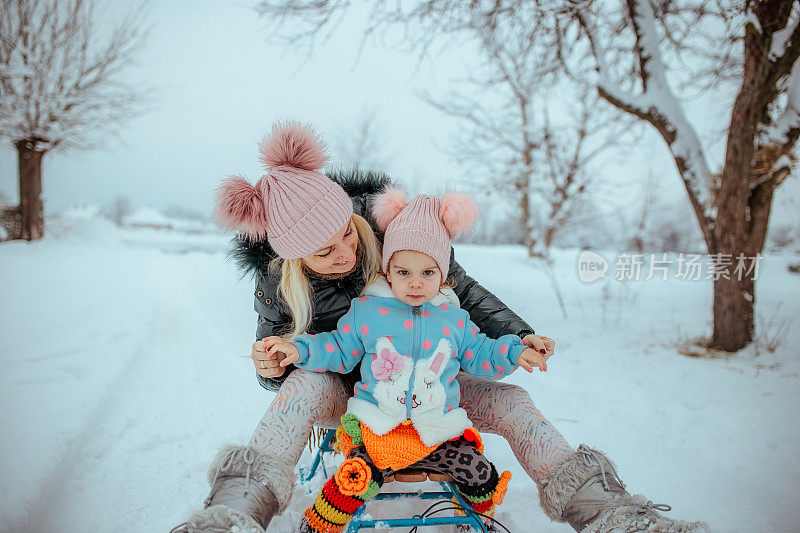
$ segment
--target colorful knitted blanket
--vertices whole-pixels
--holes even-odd
[[[360,422],[356,416],[351,414],[347,414],[342,417],[342,425],[337,429],[336,436],[337,443],[335,449],[340,451],[347,457],[354,446],[364,445],[368,454],[377,468],[384,469],[400,470],[416,463],[434,451],[439,446],[426,446],[422,441],[410,420],[405,421],[384,435],[377,435],[366,425]],[[451,440],[456,440],[462,436],[478,449],[482,454],[483,450],[482,440],[478,431],[473,427],[466,430],[460,435]]]

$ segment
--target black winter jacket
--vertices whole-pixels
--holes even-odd
[[[279,300],[277,293],[279,277],[268,272],[268,264],[276,255],[266,240],[251,243],[243,239],[236,239],[231,255],[246,274],[251,273],[255,278],[255,309],[258,314],[256,341],[268,336],[282,334],[290,327],[291,319],[287,306]],[[471,319],[492,339],[505,334],[516,334],[523,337],[534,332],[531,326],[512,311],[498,298],[470,277],[455,260],[451,249],[449,277],[455,282],[453,289],[460,301],[461,307],[469,313]],[[361,293],[365,283],[360,268],[345,278],[330,280],[313,276],[309,277],[313,292],[313,317],[308,332],[315,333],[334,330],[338,321],[349,309],[351,300]],[[385,175],[367,172],[346,172],[334,171],[327,175],[340,184],[352,199],[355,212],[371,221],[369,211],[372,196],[381,191],[390,181]],[[290,366],[281,378],[265,378],[258,376],[260,384],[268,390],[275,391],[294,368]],[[382,235],[376,231],[377,236],[382,240]]]

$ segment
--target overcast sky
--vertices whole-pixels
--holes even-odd
[[[458,125],[420,101],[415,94],[422,90],[444,95],[449,82],[477,62],[477,56],[461,44],[454,50],[441,50],[421,63],[415,54],[370,42],[360,58],[356,56],[362,28],[359,12],[345,18],[332,39],[318,46],[313,54],[269,43],[265,21],[258,19],[249,1],[203,0],[154,0],[149,10],[151,34],[136,75],[160,87],[153,110],[124,126],[120,140],[110,139],[105,149],[48,154],[44,160],[43,183],[46,209],[54,213],[76,203],[108,204],[116,195],[128,196],[135,205],[179,205],[210,213],[212,192],[222,177],[241,172],[254,181],[262,172],[257,160],[256,143],[276,119],[289,117],[312,123],[332,142],[371,109],[375,112],[387,143],[386,171],[409,184],[413,192],[440,192],[444,184],[457,185],[465,172],[441,151],[458,130]],[[662,178],[664,195],[689,204],[665,145],[647,130],[642,145],[629,147],[608,166],[601,194],[619,198],[617,183],[628,186],[650,167]],[[0,191],[16,202],[18,195],[16,153],[6,140],[0,151]]]
[[[175,202],[208,212],[211,193],[221,178],[239,171],[256,180],[262,171],[257,161],[256,143],[276,119],[289,117],[313,123],[328,139],[373,108],[391,143],[392,171],[400,176],[424,175],[440,178],[457,175],[432,141],[446,141],[450,133],[444,120],[432,120],[432,110],[415,97],[414,90],[433,87],[448,74],[443,66],[426,63],[417,69],[417,56],[384,48],[366,51],[356,64],[358,39],[357,20],[349,30],[349,17],[333,39],[317,48],[310,60],[306,50],[292,51],[283,46],[269,44],[265,24],[245,2],[210,0],[156,0],[150,5],[149,16],[152,27],[147,47],[141,57],[139,73],[160,87],[154,110],[130,122],[122,131],[122,142],[110,139],[106,150],[47,154],[44,163],[44,192],[48,208],[59,209],[76,202],[105,203],[118,194],[128,195],[134,203],[161,206]],[[0,156],[0,191],[17,198],[16,153],[7,141]]]

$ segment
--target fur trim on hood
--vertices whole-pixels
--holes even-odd
[[[389,177],[382,172],[334,169],[325,173],[328,177],[340,185],[350,197],[354,206],[354,212],[367,219],[373,227],[377,234],[378,232],[367,206],[367,201],[373,196],[383,191],[386,186],[391,184]],[[232,247],[228,254],[229,259],[233,259],[242,272],[242,277],[259,273],[267,276],[269,263],[276,255],[266,238],[252,242],[237,235],[232,241]]]
[[[379,276],[372,284],[366,287],[364,295],[373,296],[395,298],[389,285],[385,278]],[[436,307],[444,303],[452,305],[456,307],[460,307],[460,301],[452,288],[445,287],[432,299],[429,302]]]

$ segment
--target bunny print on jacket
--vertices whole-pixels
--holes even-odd
[[[460,398],[456,374],[462,369],[473,376],[500,379],[517,369],[516,361],[525,347],[517,335],[505,335],[495,340],[483,334],[464,311],[442,294],[418,306],[409,305],[395,298],[385,280],[381,279],[366,289],[365,296],[353,300],[350,310],[341,318],[333,332],[297,336],[292,341],[301,353],[296,366],[310,370],[348,372],[361,362],[361,379],[355,385],[355,395],[348,401],[348,412],[354,415],[377,435],[384,435],[410,419],[425,446],[434,446],[459,436],[472,425],[465,411],[458,406]]]

